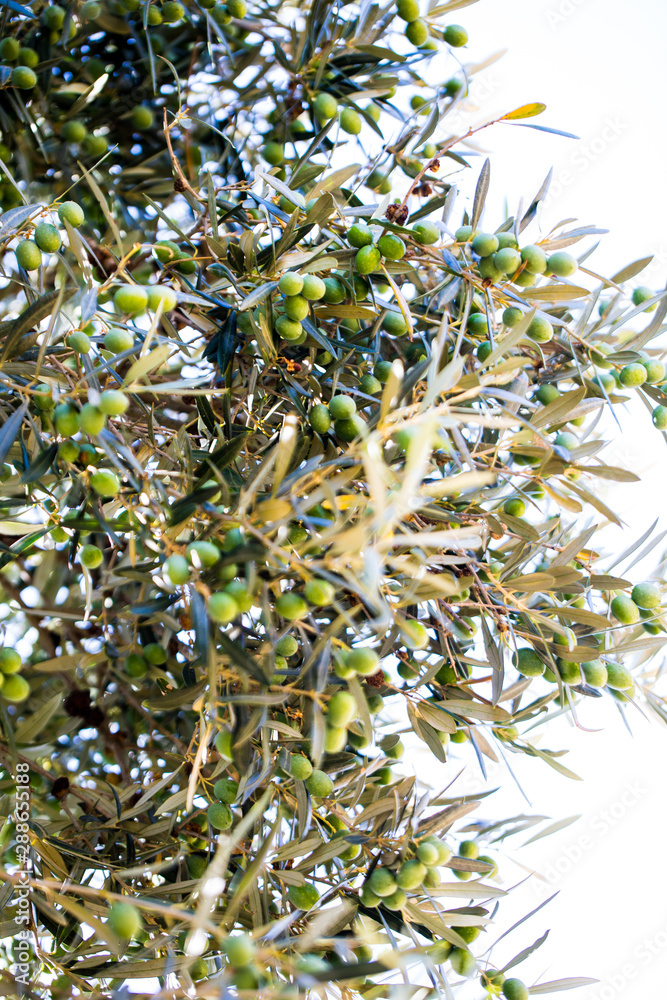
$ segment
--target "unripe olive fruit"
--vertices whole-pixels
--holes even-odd
[[[654,297],[655,294],[653,290],[645,286],[641,286],[633,290],[632,297],[632,301],[635,306],[639,306],[644,302]],[[657,306],[654,304],[643,311],[653,311]]]
[[[185,13],[185,7],[177,0],[165,0],[161,7],[161,11],[163,22],[167,24],[175,23],[182,19]]]
[[[32,47],[20,47],[17,59],[19,64],[34,69],[39,64],[40,60],[38,53]]]
[[[296,272],[288,271],[283,274],[279,279],[278,286],[281,293],[286,296],[295,296],[301,293],[304,283],[304,277]]]
[[[37,77],[34,71],[30,67],[23,65],[19,65],[12,70],[9,83],[13,86],[23,90],[32,90],[36,85],[37,81]]]
[[[209,541],[203,540],[198,540],[189,544],[186,549],[186,553],[192,564],[199,568],[207,569],[213,566],[219,560],[221,555],[220,550],[216,545]]]
[[[421,245],[432,245],[439,241],[441,233],[435,223],[426,220],[415,223],[412,229],[415,241]]]
[[[481,257],[486,257],[492,255],[498,250],[499,245],[497,236],[486,233],[478,233],[472,240],[472,250]]]
[[[18,673],[21,669],[22,665],[22,659],[18,652],[12,648],[3,646],[0,650],[0,672],[5,675]]]
[[[303,328],[300,322],[293,320],[286,316],[279,316],[275,323],[275,329],[281,338],[289,342],[293,342],[299,340],[303,333]]]
[[[400,260],[405,254],[406,246],[403,240],[393,233],[387,233],[380,237],[377,244],[377,248],[382,256],[390,260]]]
[[[368,395],[374,395],[381,391],[382,385],[378,379],[374,375],[367,373],[360,378],[359,385],[359,389],[364,393]]]
[[[358,647],[353,649],[347,654],[346,661],[348,666],[357,673],[363,676],[370,676],[376,673],[380,665],[380,658],[376,651],[368,647]]]
[[[523,982],[518,979],[514,978],[512,979],[505,979],[502,986],[502,994],[506,1000],[529,1000],[529,991]]]
[[[547,272],[559,277],[571,277],[578,269],[578,262],[571,254],[560,251],[549,256],[547,260]]]
[[[481,258],[478,265],[479,274],[484,279],[496,283],[501,282],[505,277],[504,273],[495,265],[494,260],[494,256]]]
[[[397,885],[394,875],[389,869],[381,867],[376,867],[368,878],[366,883],[372,892],[382,898],[390,896],[396,891]]]
[[[667,430],[667,406],[657,405],[652,412],[652,420],[654,425],[657,429],[662,431]]]
[[[67,339],[67,345],[78,354],[88,354],[91,348],[91,339],[82,331],[74,331]]]
[[[313,406],[309,412],[308,416],[311,427],[319,434],[323,434],[327,432],[331,425],[331,417],[329,409],[325,404],[320,403]]]
[[[367,706],[370,715],[376,715],[384,708],[384,701],[381,694],[377,693],[367,692],[366,696]],[[373,776],[381,779],[381,783],[387,784],[391,778],[392,774],[390,766],[376,770]]]
[[[493,256],[493,261],[496,267],[506,275],[513,274],[521,264],[521,257],[519,251],[508,246],[497,251]]]
[[[77,411],[67,403],[62,403],[57,406],[54,412],[54,423],[57,433],[64,437],[70,437],[78,432],[79,427]]]
[[[516,498],[511,498],[504,502],[503,507],[504,512],[514,517],[521,517],[525,514],[526,508],[525,502],[521,498],[515,497]]]
[[[560,677],[563,683],[569,686],[581,683],[581,672],[579,664],[561,659],[558,659],[557,664]]]
[[[350,245],[359,249],[372,244],[374,239],[372,229],[364,223],[356,223],[347,231],[347,239]]]
[[[104,414],[108,416],[119,416],[127,411],[129,404],[129,398],[123,391],[113,389],[104,391],[100,396],[98,406],[99,410]]]
[[[375,365],[373,371],[376,378],[383,384],[387,382],[392,370],[392,363],[385,360],[380,360]]]
[[[426,648],[430,641],[429,633],[423,622],[412,619],[407,619],[402,622],[400,627],[401,639],[404,645],[411,650],[418,650]]]
[[[126,657],[125,664],[125,671],[128,676],[137,679],[141,679],[147,674],[148,668],[147,662],[144,657],[136,653],[131,653]]]
[[[230,828],[233,821],[233,814],[228,804],[223,802],[216,802],[209,805],[207,812],[207,817],[210,824],[213,829],[222,831]]]
[[[153,665],[161,665],[165,663],[167,659],[167,653],[163,646],[158,643],[152,642],[145,645],[142,650],[143,655],[147,662]]]
[[[352,135],[357,135],[361,132],[362,121],[361,117],[356,109],[345,107],[340,114],[339,121],[341,129],[345,132]]]
[[[422,883],[427,871],[426,866],[417,858],[406,861],[402,864],[396,876],[396,881],[399,888],[410,891],[415,889]]]
[[[85,124],[79,120],[72,119],[63,124],[60,134],[63,141],[70,143],[79,143],[83,141],[87,134],[87,130]]]
[[[26,239],[21,241],[17,246],[15,252],[16,258],[18,265],[28,271],[35,270],[40,267],[42,260],[41,251],[35,242]]]
[[[333,95],[323,92],[319,92],[315,98],[313,107],[316,117],[321,121],[326,121],[335,117],[338,112],[338,103]]]
[[[305,617],[309,611],[308,604],[302,596],[293,591],[288,591],[283,593],[276,599],[275,608],[277,614],[289,621],[298,620]]]
[[[614,597],[611,603],[611,614],[622,624],[627,625],[636,624],[639,620],[640,616],[638,607],[632,599],[623,593]]]
[[[528,337],[538,343],[545,343],[552,339],[553,333],[553,326],[544,316],[536,315],[528,327],[526,332]]]
[[[309,313],[309,306],[308,301],[301,294],[284,298],[283,305],[287,317],[291,320],[299,322],[307,317]]]
[[[104,347],[113,353],[118,354],[130,349],[134,346],[134,336],[130,331],[120,328],[110,328],[104,338]]]
[[[313,768],[311,763],[307,757],[296,754],[292,754],[290,760],[290,773],[293,778],[297,780],[305,780],[309,778],[313,772]]]
[[[213,794],[217,800],[229,804],[234,803],[238,797],[239,783],[233,779],[229,778],[223,778],[216,781],[213,788]]]
[[[101,4],[96,1],[98,0],[87,0],[82,6],[80,12],[81,17],[85,20],[96,20],[102,12]]]
[[[232,733],[228,730],[221,730],[216,735],[214,742],[215,748],[220,755],[228,760],[232,760]]]
[[[312,274],[307,274],[303,276],[303,283],[301,291],[302,296],[309,301],[317,301],[325,297],[326,289],[325,282],[317,276]]]
[[[486,316],[482,313],[474,313],[469,316],[468,323],[468,330],[471,334],[488,336],[489,328]]]
[[[129,940],[139,932],[142,926],[142,919],[140,914],[136,907],[129,903],[119,902],[113,904],[109,912],[108,923],[113,932],[120,938]]]
[[[140,285],[123,285],[116,289],[114,296],[114,302],[119,311],[125,314],[134,316],[143,313],[146,309],[148,301],[148,293],[146,288]]]
[[[223,948],[231,965],[237,967],[242,967],[250,964],[255,954],[256,947],[254,942],[247,934],[240,934],[227,937],[223,942]]]
[[[648,359],[641,362],[647,373],[646,382],[649,384],[657,384],[663,382],[665,379],[666,370],[664,362],[652,359]]]
[[[591,661],[585,662],[580,665],[587,684],[593,687],[603,687],[606,685],[608,676],[605,664],[598,659]]]
[[[606,666],[607,668],[607,687],[618,690],[627,690],[633,688],[634,682],[631,674],[625,666],[609,662]]]
[[[439,860],[439,853],[436,845],[427,839],[419,844],[417,848],[417,858],[427,867],[432,867],[438,864]]]
[[[328,277],[323,280],[325,288],[323,299],[327,304],[339,304],[347,297],[347,293],[342,283],[336,277]],[[379,253],[378,258],[379,261]]]
[[[232,17],[237,19],[245,17],[247,10],[245,0],[226,0],[226,6],[229,13]]]
[[[536,397],[543,405],[547,405],[559,398],[561,394],[555,385],[546,383],[540,387],[536,393]]]
[[[381,259],[381,255],[379,249],[374,246],[366,246],[359,249],[355,257],[354,265],[357,272],[362,275],[369,274],[378,269]]]
[[[294,906],[302,910],[310,910],[319,900],[319,894],[317,889],[312,883],[299,886],[289,886],[288,891],[288,897]]]
[[[324,733],[323,746],[326,753],[333,754],[341,752],[344,749],[347,742],[347,732],[345,728],[326,725]]]
[[[477,967],[474,955],[466,949],[454,947],[450,955],[450,959],[453,970],[460,975],[466,977],[472,976],[475,972]]]
[[[331,698],[327,706],[327,721],[329,725],[338,728],[345,728],[357,717],[358,711],[356,700],[349,691],[339,690]]]
[[[388,910],[397,911],[403,909],[407,902],[407,897],[406,893],[402,888],[398,887],[393,893],[383,899],[383,904]]]
[[[239,610],[237,603],[232,596],[225,592],[218,592],[211,595],[207,602],[207,610],[210,618],[215,622],[222,625],[227,624],[237,617]]]
[[[152,311],[156,311],[161,304],[163,313],[171,311],[177,307],[178,302],[176,292],[172,288],[165,285],[152,285],[147,287],[147,308]]]
[[[283,162],[285,155],[284,146],[274,141],[268,141],[260,151],[262,156],[266,162],[273,166],[277,166]]]
[[[469,37],[466,29],[459,25],[448,25],[443,32],[443,39],[445,42],[453,47],[459,47],[464,46],[467,42]]]
[[[499,245],[499,249],[510,248],[518,250],[518,242],[513,232],[505,231],[496,234]]]
[[[382,320],[382,328],[388,333],[393,336],[402,336],[408,331],[408,326],[401,312],[390,310],[385,315]]]
[[[619,373],[619,381],[621,385],[628,388],[632,387],[636,387],[643,384],[647,379],[647,369],[640,363],[632,363],[623,367]]]
[[[378,907],[382,899],[378,895],[371,890],[366,882],[361,888],[359,896],[361,902],[364,906],[372,908]]]
[[[479,854],[479,848],[477,843],[472,840],[464,840],[459,845],[459,856],[468,859],[476,859]]]
[[[325,772],[319,769],[313,769],[311,774],[305,781],[306,787],[310,794],[316,797],[324,798],[329,796],[333,790],[333,782],[329,775]]]
[[[120,481],[116,474],[105,469],[100,469],[96,472],[94,472],[90,478],[90,484],[98,495],[105,497],[109,497],[116,496],[120,491]]]
[[[195,854],[191,854],[186,858],[186,863],[189,875],[193,879],[198,879],[203,876],[208,867],[207,858],[203,855]]]
[[[100,566],[103,560],[103,553],[97,546],[88,544],[87,545],[83,545],[79,551],[79,558],[82,565],[90,569],[94,569]]]
[[[473,227],[468,225],[457,228],[455,235],[455,239],[457,243],[465,243],[471,240],[473,236]]]
[[[36,228],[34,232],[34,240],[38,247],[45,253],[55,253],[61,248],[62,242],[60,235],[56,227],[46,222],[41,222]]]
[[[30,686],[27,680],[23,677],[17,674],[9,676],[0,675],[0,693],[5,700],[12,703],[18,703],[25,700],[30,695]]]
[[[145,131],[151,129],[154,124],[154,113],[150,108],[143,105],[138,105],[131,111],[130,119],[132,127],[137,131]]]
[[[318,607],[324,607],[330,605],[335,597],[336,591],[332,584],[327,581],[315,579],[311,579],[306,584],[304,588],[304,595],[309,602]]]
[[[365,182],[368,187],[379,192],[381,194],[388,194],[391,190],[392,186],[389,177],[384,175],[378,170],[374,170],[369,175]]]
[[[20,50],[20,44],[18,40],[11,36],[7,36],[0,41],[0,58],[6,62],[11,62],[17,60]]]
[[[103,135],[93,134],[89,133],[83,141],[80,147],[82,152],[88,157],[101,157],[108,151],[108,141]]]
[[[332,398],[328,405],[328,409],[331,416],[334,420],[347,419],[353,416],[356,411],[356,405],[355,401],[351,396],[341,395],[337,395]]]
[[[517,669],[523,676],[541,676],[545,670],[545,665],[536,652],[531,647],[523,647],[517,651],[514,657],[514,662]]]
[[[106,423],[106,417],[102,411],[92,404],[86,403],[82,408],[78,415],[78,420],[79,428],[86,434],[93,436],[97,435],[103,430]]]
[[[416,46],[421,46],[427,41],[429,32],[426,21],[419,17],[407,24],[405,30],[405,35],[412,44]]]
[[[520,287],[532,287],[535,283],[535,275],[529,271],[525,269],[518,272],[513,276],[511,277],[511,281],[516,285]]]
[[[84,213],[80,206],[75,201],[66,201],[59,205],[57,211],[59,219],[62,223],[66,222],[74,228],[80,227],[84,220]]]
[[[397,0],[396,7],[396,12],[399,17],[407,22],[411,22],[418,19],[420,14],[418,0]]]
[[[544,251],[541,247],[534,245],[525,246],[521,251],[521,257],[525,264],[525,269],[532,274],[543,274],[547,269],[547,257]]]
[[[661,602],[661,596],[659,586],[650,582],[636,584],[632,591],[631,597],[635,604],[641,609],[653,609],[658,607]]]

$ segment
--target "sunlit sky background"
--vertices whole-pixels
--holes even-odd
[[[541,234],[568,217],[609,230],[589,266],[608,276],[629,262],[653,254],[657,261],[635,282],[664,288],[667,277],[667,203],[662,190],[666,146],[664,96],[667,91],[667,4],[653,0],[515,0],[511,3],[483,0],[452,15],[471,33],[463,61],[481,61],[492,52],[507,48],[504,58],[480,74],[472,95],[479,102],[478,122],[535,100],[547,104],[547,111],[534,122],[577,133],[579,142],[520,128],[500,125],[481,134],[478,148],[491,154],[492,174],[485,226],[492,229],[503,220],[505,197],[511,214],[522,196],[527,205],[552,165],[554,169],[553,194],[539,219]],[[530,834],[508,841],[505,851],[546,876],[546,883],[532,877],[501,906],[502,927],[524,915],[558,889],[557,899],[501,943],[492,960],[500,966],[551,927],[549,941],[515,972],[530,985],[567,976],[596,976],[601,983],[566,994],[578,1000],[612,1000],[664,995],[667,948],[666,876],[658,858],[667,811],[663,774],[667,750],[667,726],[635,709],[626,715],[633,734],[628,733],[614,705],[606,699],[580,708],[580,724],[597,732],[586,732],[563,720],[551,728],[540,745],[571,750],[563,762],[584,779],[578,783],[551,773],[541,762],[513,755],[509,761],[531,803],[527,805],[503,766],[489,777],[504,789],[489,804],[487,816],[538,813],[558,819],[580,813],[582,819],[557,835],[513,853]],[[667,494],[665,440],[639,410],[621,415],[622,436],[604,456],[611,463],[624,465],[643,475],[642,485],[612,487],[606,498],[627,523],[623,540],[609,542],[618,551],[662,512]],[[518,866],[506,865],[506,882],[520,882],[528,873]],[[461,780],[476,788],[477,773],[472,763]],[[468,994],[479,997],[477,985]]]

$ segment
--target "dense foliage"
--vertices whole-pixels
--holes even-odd
[[[154,980],[147,994],[300,996],[314,990],[380,1000],[395,988],[443,996],[465,978],[477,976],[478,994],[525,1000],[520,964],[532,944],[499,971],[486,960],[500,888],[494,846],[519,827],[489,814],[485,794],[433,793],[401,760],[405,743],[434,757],[434,786],[447,787],[458,769],[523,753],[568,777],[561,750],[544,749],[531,730],[589,698],[610,698],[623,713],[637,700],[665,712],[645,683],[645,666],[664,640],[659,585],[613,574],[637,543],[611,565],[595,545],[599,527],[618,520],[601,495],[605,482],[636,478],[600,459],[605,414],[641,396],[660,431],[667,427],[665,368],[651,342],[663,332],[667,302],[642,285],[626,291],[648,260],[602,280],[569,250],[599,231],[587,226],[541,233],[537,214],[549,182],[511,218],[483,218],[491,168],[448,123],[460,123],[476,71],[459,60],[468,35],[452,18],[473,0],[451,0],[421,13],[417,0],[355,3],[102,0],[24,7],[4,2],[0,47],[0,257],[0,480],[0,560],[4,646],[0,649],[3,995],[29,982],[43,996],[110,997],[126,980]],[[543,106],[529,103],[487,127],[532,126]],[[477,179],[470,209],[457,189],[473,170]],[[539,993],[587,982],[541,984]],[[27,884],[30,907],[17,905]]]

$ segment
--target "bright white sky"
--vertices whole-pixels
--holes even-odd
[[[491,188],[486,219],[492,229],[501,221],[505,196],[511,213],[522,195],[527,205],[552,165],[554,169],[554,195],[542,215],[541,232],[567,217],[610,230],[589,265],[609,275],[631,261],[654,253],[658,261],[636,282],[663,288],[667,274],[667,202],[661,192],[666,146],[663,103],[667,87],[667,3],[650,0],[515,0],[509,4],[485,0],[456,12],[453,18],[468,28],[471,41],[462,58],[481,61],[495,50],[508,47],[507,55],[479,76],[476,91],[480,110],[472,119],[478,122],[535,100],[547,104],[547,111],[534,122],[577,133],[579,142],[520,128],[500,125],[482,134],[479,146],[491,154]],[[489,803],[487,817],[538,812],[557,819],[582,814],[577,824],[520,852],[522,864],[531,864],[550,879],[542,889],[534,878],[502,904],[502,926],[527,913],[557,888],[559,898],[502,943],[494,961],[501,965],[551,926],[549,941],[515,973],[529,984],[569,976],[596,976],[601,983],[566,994],[578,1000],[635,1000],[643,996],[663,996],[667,961],[667,915],[661,863],[650,860],[667,817],[662,767],[667,755],[667,728],[653,717],[646,721],[637,710],[627,713],[634,733],[630,736],[613,704],[608,699],[580,710],[580,723],[600,732],[583,732],[564,721],[551,728],[542,746],[571,749],[564,762],[584,779],[580,782],[567,781],[532,759],[510,756],[510,762],[531,802],[530,808],[514,789],[505,769],[499,769],[495,781],[505,789]],[[629,523],[623,547],[660,512],[666,492],[664,437],[650,427],[647,412],[622,418],[624,434],[605,459],[643,474],[643,484],[616,488],[606,496]],[[517,866],[508,866],[508,879],[519,882],[525,873]],[[463,780],[474,786],[477,773],[473,763]],[[518,847],[530,834],[508,841]],[[480,997],[478,985],[465,996]],[[442,768],[444,785],[452,768]]]

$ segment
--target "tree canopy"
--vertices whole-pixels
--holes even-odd
[[[488,958],[506,891],[497,878],[502,842],[539,819],[503,819],[488,792],[457,794],[455,773],[521,754],[570,778],[562,749],[545,749],[533,730],[593,699],[607,698],[625,715],[639,703],[667,717],[650,684],[652,658],[665,642],[660,583],[632,577],[632,564],[654,545],[650,531],[613,556],[597,541],[600,529],[619,520],[606,501],[606,485],[637,478],[604,462],[602,432],[628,400],[644,401],[647,427],[667,429],[666,371],[655,341],[666,329],[667,298],[636,282],[649,258],[602,278],[588,259],[599,229],[570,221],[544,232],[538,215],[550,178],[508,218],[485,207],[492,172],[472,138],[483,128],[541,127],[542,104],[530,103],[458,133],[480,67],[465,62],[467,31],[454,21],[472,1],[376,3],[106,0],[24,6],[3,0],[0,48],[0,615],[0,784],[2,811],[1,989],[58,998],[138,995],[276,997],[450,997],[472,976],[483,994],[517,1000],[588,983],[585,977],[537,984],[522,981],[521,963],[537,948],[527,923],[519,954],[499,969]],[[432,780],[417,779],[409,759],[418,746],[433,759]]]

